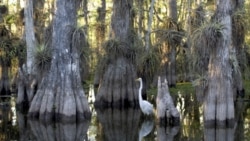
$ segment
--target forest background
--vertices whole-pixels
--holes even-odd
[[[194,86],[199,83],[204,77],[196,72],[202,66],[199,63],[200,58],[193,54],[191,49],[193,42],[197,42],[191,37],[195,37],[194,31],[198,29],[203,25],[207,24],[215,10],[214,4],[213,0],[200,1],[190,0],[177,0],[177,14],[178,20],[174,24],[168,17],[168,5],[165,0],[159,0],[155,2],[152,15],[151,16],[150,9],[151,2],[148,0],[139,0],[134,2],[132,9],[134,32],[139,41],[134,44],[139,48],[143,48],[151,54],[139,54],[140,58],[136,58],[137,75],[146,74],[153,79],[158,72],[157,72],[162,60],[159,48],[165,45],[167,40],[167,42],[176,44],[176,78],[177,82],[193,82]],[[110,0],[92,0],[94,1],[83,0],[78,11],[78,28],[83,30],[88,42],[82,48],[81,56],[82,70],[81,75],[83,82],[88,85],[93,84],[98,85],[98,71],[102,71],[105,66],[99,65],[101,60],[105,60],[105,46],[110,46],[111,42],[106,42],[110,36],[111,19],[113,2]],[[24,35],[24,0],[2,0],[0,8],[0,63],[1,67],[0,84],[0,88],[1,94],[5,94],[16,88],[16,78],[18,70],[26,61],[26,47]],[[45,41],[49,40],[50,36],[46,34],[50,26],[54,9],[53,0],[34,0],[34,11],[33,15],[36,38],[38,42],[35,55],[35,63],[40,70],[46,70],[50,62],[51,58],[49,50],[45,46]],[[250,20],[250,3],[246,1],[243,9],[235,14],[235,20],[239,21],[239,27],[236,29],[241,29],[243,35],[241,40],[243,40],[242,51],[238,56],[238,62],[241,69],[243,80],[250,80],[249,64],[250,60],[249,50],[250,40],[250,32],[249,28]],[[110,51],[115,54],[117,50],[110,48]],[[250,93],[247,88],[245,93]],[[169,83],[175,87],[175,83]],[[247,81],[243,84],[248,85]],[[207,54],[204,50],[202,53]]]

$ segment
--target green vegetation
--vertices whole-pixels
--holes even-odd
[[[102,72],[112,59],[122,56],[133,62],[139,75],[149,76],[150,80],[155,75],[160,67],[164,55],[166,56],[168,52],[167,46],[172,45],[177,45],[177,57],[176,75],[184,77],[180,80],[179,76],[177,81],[190,81],[197,78],[199,78],[195,81],[196,85],[206,79],[206,73],[195,74],[193,70],[205,72],[208,63],[210,47],[214,47],[221,35],[221,31],[225,28],[216,22],[212,23],[208,23],[214,11],[214,2],[207,3],[197,6],[194,1],[190,2],[186,1],[181,2],[177,0],[178,19],[178,23],[167,17],[167,11],[169,8],[165,1],[159,1],[155,3],[152,27],[152,32],[150,36],[150,47],[147,51],[144,49],[145,39],[145,34],[147,33],[148,11],[147,12],[149,1],[144,1],[140,3],[136,1],[133,6],[131,19],[134,23],[127,39],[130,43],[122,43],[116,40],[109,38],[111,25],[110,27],[112,8],[112,0],[106,0],[105,15],[100,14],[100,9],[102,5],[101,1],[90,1],[86,2],[78,1],[80,7],[77,13],[78,20],[77,27],[73,27],[69,34],[72,34],[72,46],[81,52],[80,58],[83,64],[87,63],[90,68],[90,76],[85,82],[92,83],[94,74],[96,70]],[[17,68],[26,61],[26,47],[24,42],[20,40],[23,36],[21,31],[24,27],[23,19],[24,17],[22,4],[15,1],[10,2],[2,1],[0,6],[1,36],[5,39],[0,42],[0,54],[4,61],[11,65],[12,68]],[[40,45],[36,48],[36,63],[40,68],[44,68],[50,62],[51,58],[50,54],[51,50],[45,46],[50,46],[52,31],[51,20],[53,4],[46,1],[43,6],[34,8],[34,13],[36,37],[42,37],[37,39],[39,44],[46,44]],[[233,29],[239,32],[233,32],[236,42],[244,44],[244,52],[249,52],[250,35],[249,29],[250,11],[250,3],[246,0],[244,10],[233,11],[232,18],[235,27]],[[246,79],[245,84],[246,94],[250,93],[247,87],[249,86],[249,72],[246,72],[249,68],[248,60],[250,60],[249,53],[240,56],[239,66],[243,69],[242,76]],[[175,88],[170,88],[171,94],[177,94],[178,92],[193,93],[194,89],[191,83],[178,83]],[[193,49],[180,47],[184,41],[188,47],[192,46]],[[152,89],[147,92],[154,95],[156,90]],[[97,18],[104,18],[105,20],[100,22]],[[196,26],[194,27],[188,27],[188,23]],[[81,10],[88,7],[87,11]],[[189,12],[185,9],[191,9]],[[96,38],[103,35],[104,37]],[[11,39],[15,37],[15,41]],[[45,33],[40,31],[45,30]]]
[[[141,74],[145,75],[149,78],[153,78],[155,73],[157,73],[158,69],[160,66],[161,59],[161,55],[158,53],[160,52],[155,49],[150,49],[152,50],[146,51],[142,54],[138,60],[137,66],[138,64],[138,70],[139,74]]]
[[[245,94],[245,98],[249,99],[250,97],[250,80],[245,80],[244,82]]]
[[[48,47],[44,45],[38,45],[38,47],[36,47],[35,54],[35,63],[37,66],[38,70],[46,70],[48,69],[52,58],[51,55],[51,49]]]
[[[182,83],[177,83],[176,87],[173,87],[169,88],[170,94],[173,96],[177,96],[179,94],[185,95],[194,94],[195,92],[195,90],[192,83],[190,82],[184,82]],[[245,98],[250,98],[250,80],[245,80],[244,82],[245,94]],[[157,89],[158,88],[154,87],[152,88],[147,91],[147,95],[152,98],[156,97],[157,93]]]
[[[195,90],[191,82],[185,82],[181,83],[177,83],[176,87],[173,87],[169,88],[170,95],[173,97],[177,97],[179,93],[180,94],[184,97],[186,96],[184,95],[190,95],[195,93]],[[152,87],[147,91],[147,95],[150,101],[154,103],[155,103],[155,101],[157,94],[157,89],[156,87]]]
[[[235,12],[234,13],[232,16],[233,27],[232,30],[233,28],[232,34],[234,35],[234,39],[233,37],[234,42],[238,44],[238,45],[242,45],[243,44],[245,40],[245,36],[247,32],[247,27],[245,25],[247,24],[246,21],[247,18],[244,11],[243,10],[239,10]]]
[[[194,40],[191,42],[195,44],[193,46],[196,48],[202,47],[203,48],[209,48],[211,49],[216,46],[217,43],[220,38],[224,36],[221,35],[223,34],[222,31],[225,27],[222,25],[218,23],[214,22],[215,23],[208,23],[204,24],[200,27],[194,31],[192,40]],[[204,46],[201,46],[202,45]]]
[[[184,95],[188,94],[186,95],[190,94],[194,94],[195,90],[194,92],[194,87],[193,87],[191,82],[185,82],[181,83],[177,83],[176,87],[174,87],[170,88],[170,92],[172,95],[176,95],[180,93],[180,94]]]

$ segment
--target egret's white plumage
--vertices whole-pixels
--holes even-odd
[[[145,115],[150,115],[154,113],[153,106],[150,102],[147,101],[142,99],[141,91],[142,91],[143,84],[142,83],[142,79],[141,78],[137,78],[139,79],[135,79],[140,82],[139,95],[139,104],[142,111]]]

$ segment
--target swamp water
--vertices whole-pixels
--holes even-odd
[[[26,116],[16,111],[15,104],[15,96],[9,97],[2,97],[0,101],[0,141],[246,141],[250,140],[250,101],[245,101],[236,103],[237,107],[241,107],[236,109],[236,118],[237,122],[235,128],[225,129],[204,129],[203,124],[202,109],[201,105],[197,103],[193,100],[179,97],[177,105],[178,109],[181,113],[181,122],[180,126],[170,127],[171,126],[166,127],[157,125],[154,118],[145,118],[139,109],[125,109],[121,110],[117,109],[105,109],[100,110],[92,108],[92,112],[93,112],[91,120],[74,124],[63,124],[59,123],[51,124],[44,124],[38,121],[28,120]]]

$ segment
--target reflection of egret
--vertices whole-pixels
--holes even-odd
[[[154,113],[153,110],[153,105],[147,101],[142,99],[141,90],[142,92],[143,83],[142,85],[142,80],[143,79],[139,78],[135,80],[140,82],[139,95],[139,104],[141,109],[144,114],[149,115]]]
[[[141,141],[143,137],[147,136],[152,130],[154,126],[154,124],[153,120],[147,120],[143,122],[140,129],[139,134],[139,141]]]

